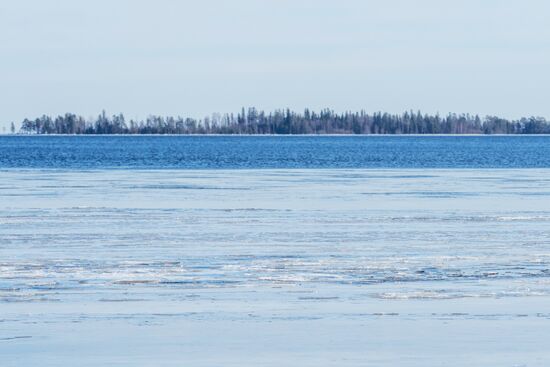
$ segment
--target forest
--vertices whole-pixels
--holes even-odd
[[[541,117],[533,117],[509,120],[493,116],[486,116],[482,118],[477,115],[464,114],[432,115],[409,111],[401,114],[391,114],[379,112],[369,114],[364,111],[337,113],[328,109],[317,112],[306,109],[301,113],[284,109],[266,113],[255,108],[243,108],[238,114],[217,114],[201,119],[185,117],[165,117],[152,115],[142,120],[126,119],[123,114],[107,115],[105,110],[95,118],[89,119],[70,113],[54,117],[44,115],[34,119],[26,119],[20,124],[19,133],[24,134],[198,134],[245,134],[262,135],[266,134],[287,135],[314,134],[550,134],[550,123]],[[12,122],[11,131],[17,132],[16,126]]]

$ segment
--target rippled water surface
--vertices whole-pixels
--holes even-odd
[[[0,168],[45,168],[90,169],[130,168],[135,169],[207,169],[312,168],[550,168],[550,136],[0,136]]]

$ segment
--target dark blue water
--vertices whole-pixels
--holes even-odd
[[[369,136],[354,137],[315,136],[287,137],[269,136],[59,136],[2,136],[0,140],[0,168],[109,169],[113,168],[158,169],[182,168],[186,169],[279,168],[537,168],[550,167],[550,136]]]

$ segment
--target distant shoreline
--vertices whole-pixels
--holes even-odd
[[[337,113],[327,108],[317,112],[307,109],[302,112],[288,110],[262,111],[252,107],[236,113],[217,114],[201,119],[178,116],[167,116],[151,115],[142,120],[126,119],[122,113],[110,116],[104,111],[95,118],[87,118],[71,113],[55,116],[44,115],[34,119],[23,119],[19,128],[12,122],[9,133],[35,134],[100,135],[114,134],[119,135],[255,135],[261,136],[284,135],[354,135],[438,135],[442,134],[455,135],[483,135],[550,134],[550,122],[542,117],[526,117],[516,120],[509,120],[494,116],[481,117],[477,115],[465,114],[431,115],[411,111],[400,114],[392,114],[380,112],[368,113],[364,111]]]
[[[550,133],[532,134],[129,134],[64,134],[20,134],[22,133],[8,134],[0,134],[0,137],[103,137],[190,137],[287,137],[291,138],[300,137],[385,137],[539,137],[550,137]]]

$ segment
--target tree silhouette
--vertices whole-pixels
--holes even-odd
[[[379,112],[369,114],[364,111],[337,113],[328,109],[317,112],[306,109],[302,114],[286,109],[267,113],[253,108],[243,109],[237,114],[214,114],[203,119],[197,119],[179,116],[175,117],[149,116],[144,120],[131,120],[127,122],[123,114],[108,116],[104,110],[96,119],[88,120],[71,113],[54,117],[44,115],[33,120],[26,119],[22,121],[20,132],[31,134],[252,134],[256,135],[271,134],[287,135],[295,134],[422,134],[550,134],[550,123],[540,117],[530,117],[512,121],[494,116],[481,117],[468,114],[449,114],[445,116],[423,114],[419,112],[408,111],[402,114],[391,114]],[[13,123],[10,130],[15,133],[15,127]]]

